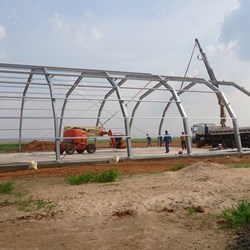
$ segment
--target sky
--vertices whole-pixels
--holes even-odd
[[[55,66],[94,69],[103,69],[142,72],[156,74],[183,76],[185,72],[194,45],[195,38],[198,38],[206,54],[218,80],[233,81],[249,90],[250,77],[249,73],[250,63],[250,0],[188,0],[49,0],[0,0],[0,62],[5,63]],[[249,98],[230,88],[225,88],[225,92],[242,126],[250,126],[250,119],[248,115]],[[187,75],[209,79],[204,64],[195,57],[191,64]],[[185,100],[190,102],[190,109],[198,108],[196,104],[192,105],[192,98]],[[173,134],[177,134],[181,131],[172,128]],[[210,108],[205,106],[204,115]],[[200,98],[200,102],[205,100]]]

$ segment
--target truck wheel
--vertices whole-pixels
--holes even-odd
[[[201,142],[199,141],[197,141],[197,148],[201,148]]]
[[[84,149],[80,149],[76,150],[78,152],[76,153],[82,154],[84,151]]]
[[[94,153],[96,150],[96,146],[95,145],[91,143],[92,144],[88,144],[86,148],[87,152],[90,153]]]
[[[74,154],[75,150],[75,149],[74,145],[70,144],[68,144],[65,148],[65,150],[66,154],[70,154],[68,155]]]

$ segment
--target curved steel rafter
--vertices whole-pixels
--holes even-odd
[[[108,98],[110,96],[116,91],[115,87],[113,87],[104,97],[100,106],[98,113],[96,124],[97,128],[99,126],[101,114],[103,110],[104,106],[105,105]],[[127,81],[126,76],[124,76],[126,77],[118,82],[120,83],[117,83],[118,88],[119,87]],[[115,81],[114,82],[116,85]]]
[[[186,135],[187,135],[187,153],[190,154],[191,154],[191,144],[188,127],[188,121],[186,113],[182,105],[178,95],[175,89],[172,88],[163,78],[164,77],[159,76],[163,85],[171,92],[172,96],[172,97],[175,101],[180,114],[182,118],[184,130]]]
[[[50,92],[52,109],[53,113],[54,125],[55,141],[56,157],[56,161],[60,161],[60,144],[59,127],[57,110],[56,101],[56,97],[54,92],[54,88],[52,80],[48,71],[47,68],[44,68],[44,74],[48,84]]]
[[[166,106],[163,111],[161,120],[160,121],[158,132],[159,137],[160,136],[162,132],[162,128],[166,113],[169,108],[171,104],[174,99],[174,97],[171,97],[169,100],[168,104]],[[179,91],[177,93],[178,96],[184,93],[189,89],[193,87],[196,83],[195,81],[193,82],[192,82],[188,85]],[[186,133],[189,131],[184,131],[186,135]]]
[[[129,117],[127,111],[126,104],[125,106],[124,100],[122,97],[121,91],[120,90],[120,86],[117,84],[115,82],[109,75],[110,74],[106,73],[108,77],[107,78],[107,79],[114,89],[116,93],[118,99],[122,114],[123,114],[124,122],[126,137],[127,149],[127,153],[128,157],[130,157],[132,156],[132,152],[131,147],[132,149],[131,138],[131,133],[129,127]]]
[[[23,96],[21,103],[20,113],[19,128],[19,151],[23,150],[22,149],[21,147],[22,133],[22,125],[23,121],[24,105],[26,100],[26,96],[31,82],[33,77],[33,69],[31,69],[31,73],[30,73],[26,84],[24,89],[23,93],[22,97]]]
[[[131,130],[135,114],[138,108],[141,103],[142,100],[153,92],[161,86],[162,86],[162,83],[160,82],[156,84],[153,88],[154,89],[151,89],[146,92],[139,97],[139,100],[134,107],[131,115],[130,124],[129,123],[130,130]]]
[[[79,84],[82,80],[84,76],[84,73],[81,73],[81,74],[74,83],[68,91],[65,96],[65,98],[62,108],[61,112],[61,116],[59,128],[59,136],[61,136],[63,122],[64,114],[66,107],[68,99],[71,94]]]
[[[187,135],[189,133],[187,121],[187,116],[181,103],[179,97],[178,99],[178,95],[174,89],[167,83],[168,79],[169,78],[164,79],[162,76],[158,76],[160,81],[159,83],[155,85],[152,89],[148,90],[147,92],[140,96],[139,100],[136,104],[132,112],[132,116],[130,122],[130,129],[131,129],[133,122],[134,117],[137,110],[142,100],[153,92],[161,86],[163,86],[171,92],[172,96],[169,101],[168,104],[169,107],[171,103],[174,99],[183,120],[184,130]],[[188,136],[187,145],[187,149],[188,153],[192,153],[191,152],[190,136]],[[181,91],[183,92],[187,89],[189,88],[185,88]],[[192,83],[190,87],[193,86]]]

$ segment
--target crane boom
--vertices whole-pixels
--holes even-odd
[[[202,56],[201,61],[202,59],[204,63],[211,81],[213,85],[215,85],[218,89],[219,87],[217,80],[214,73],[212,68],[211,67],[209,63],[206,55],[201,47],[201,46],[197,38],[196,37],[195,42],[197,45]],[[225,106],[223,101],[218,93],[216,93],[217,99],[218,99],[218,103],[220,107],[220,121],[221,127],[226,127],[226,119]]]

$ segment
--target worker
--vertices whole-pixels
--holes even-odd
[[[163,140],[164,144],[165,142],[166,153],[169,153],[170,149],[170,144],[172,141],[171,135],[169,134],[167,130],[166,129],[165,134]]]
[[[152,148],[151,140],[152,142],[152,138],[148,135],[150,134],[146,134],[147,146],[147,147],[151,146]]]
[[[186,150],[186,136],[183,131],[180,137],[182,150]]]

